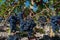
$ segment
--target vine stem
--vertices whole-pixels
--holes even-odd
[[[53,5],[55,6],[60,3],[60,1],[58,2],[57,2],[54,4]]]

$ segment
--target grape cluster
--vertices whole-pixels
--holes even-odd
[[[18,15],[20,22],[24,19],[23,18],[24,12],[20,12]]]
[[[29,18],[28,16],[26,25],[28,28],[28,35],[30,38],[33,32],[33,28],[37,25],[36,24],[32,18],[30,16]]]
[[[19,40],[20,39],[20,35],[17,33],[18,34],[11,35],[6,39],[8,40]]]
[[[21,13],[19,14],[20,24],[20,31],[27,31],[28,33],[29,38],[30,37],[32,32],[33,32],[33,28],[37,25],[36,24],[32,18],[30,16],[26,18],[28,19],[24,20],[23,17],[23,13]]]
[[[60,22],[60,16],[54,16],[52,17],[51,18],[51,22],[52,28],[54,32],[57,30],[59,30]]]
[[[16,27],[17,17],[13,15],[11,15],[8,20],[8,21],[10,24],[10,28],[12,32],[15,31],[16,31]]]
[[[20,12],[18,15],[18,16],[11,15],[8,20],[10,24],[11,31],[16,31],[16,22],[19,21],[20,27],[20,31],[23,32],[27,31],[28,32],[28,36],[29,38],[32,34],[33,32],[33,28],[37,25],[36,24],[32,18],[30,16],[26,17],[25,21],[23,16],[24,14],[24,12]]]
[[[45,16],[40,16],[38,20],[38,21],[42,22],[40,21],[45,22],[47,21]]]
[[[41,16],[38,18],[38,22],[41,23],[42,28],[43,27],[47,21],[46,17],[45,16]]]

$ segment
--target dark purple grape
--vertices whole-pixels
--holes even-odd
[[[11,2],[11,6],[14,6],[14,2]]]
[[[0,22],[2,22],[3,18],[1,16],[0,18]]]
[[[40,16],[38,20],[39,21],[47,22],[45,21],[47,21],[45,16]]]
[[[54,32],[57,30],[55,29],[59,30],[59,25],[58,21],[60,20],[60,16],[54,16],[52,17],[51,18],[51,24]]]
[[[38,22],[43,28],[44,26],[47,21],[46,17],[44,16],[40,16],[38,19]]]
[[[10,24],[10,28],[12,32],[13,30],[16,31],[16,27],[17,17],[12,15],[11,15],[8,20]]]
[[[10,35],[8,39],[9,40],[17,40],[18,38],[19,37],[15,34],[16,35]]]

